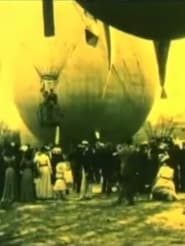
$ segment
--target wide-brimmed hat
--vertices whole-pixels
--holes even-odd
[[[116,147],[116,151],[119,153],[124,151],[124,144],[118,144]]]
[[[169,153],[163,153],[159,154],[159,161],[162,163],[169,159],[171,157],[167,154]]]
[[[24,152],[26,152],[28,150],[28,146],[26,145],[21,145],[20,150]]]
[[[62,152],[62,148],[58,146],[54,146],[56,147],[53,147],[52,152],[54,154],[61,154]]]
[[[88,145],[90,143],[86,140],[82,140],[81,144],[84,145]]]
[[[166,150],[168,146],[167,143],[162,142],[162,143],[159,144],[159,149],[162,150]]]
[[[57,162],[56,168],[56,172],[59,172],[64,171],[64,162],[59,162],[58,164]]]

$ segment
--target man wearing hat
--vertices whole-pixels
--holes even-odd
[[[137,171],[138,167],[137,162],[135,157],[136,151],[134,146],[133,145],[131,140],[127,140],[129,141],[125,141],[122,145],[117,146],[117,153],[120,158],[120,169],[119,192],[118,199],[116,203],[120,204],[122,201],[124,197],[128,203],[128,205],[134,205],[135,201],[135,197],[137,185]],[[113,154],[116,155],[116,153]]]
[[[92,192],[93,174],[93,154],[92,149],[88,141],[86,140],[84,140],[81,142],[82,146],[82,159],[81,157],[82,165],[82,172],[81,189],[80,200],[92,198]]]

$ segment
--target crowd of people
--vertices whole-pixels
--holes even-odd
[[[148,194],[150,199],[156,199],[173,201],[177,199],[177,192],[185,192],[185,142],[181,147],[175,144],[171,138],[165,139],[152,139],[149,143],[133,144],[131,140],[115,145],[109,142],[105,143],[99,140],[96,141],[92,144],[85,139],[71,149],[68,153],[64,153],[61,146],[43,146],[40,148],[34,148],[29,145],[20,145],[12,141],[1,146],[0,153],[0,193],[1,205],[5,206],[16,201],[23,202],[33,202],[37,199],[41,200],[50,199],[54,199],[67,200],[70,193],[76,194],[79,200],[88,199],[93,198],[93,185],[98,183],[101,188],[101,193],[108,195],[116,191],[117,197],[117,204],[121,204],[124,199],[132,206],[135,202],[135,196],[139,194]]]

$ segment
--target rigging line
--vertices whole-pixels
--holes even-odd
[[[126,71],[126,73],[124,77],[129,81],[130,79],[131,81],[131,75],[129,71],[128,67],[124,59],[122,59],[122,63],[123,67]]]
[[[110,77],[112,72],[112,65],[108,72],[105,83],[104,88],[103,86],[102,99],[106,98],[105,97],[106,91],[108,86]]]
[[[86,22],[88,18],[90,19],[94,19],[92,20],[96,22],[97,21],[95,17],[96,16],[94,16],[90,13],[84,8],[80,6],[79,5],[77,2],[74,2],[73,4],[79,14],[82,21],[82,22],[86,23]],[[83,11],[80,10],[83,9]]]
[[[116,75],[117,75],[119,84],[120,84],[124,94],[125,94],[132,105],[135,105],[129,94],[126,85],[125,87],[125,83],[123,83],[123,81],[114,65],[113,64],[112,68]]]
[[[103,88],[102,99],[104,99],[105,95],[109,82],[110,77],[112,72],[113,61],[112,54],[112,43],[113,39],[111,39],[110,26],[104,23],[103,22],[103,26],[105,35],[106,44],[108,59],[108,72],[105,83]]]

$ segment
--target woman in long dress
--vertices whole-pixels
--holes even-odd
[[[53,192],[51,180],[52,170],[50,159],[44,147],[42,149],[41,147],[41,152],[38,154],[37,155],[36,159],[35,159],[37,167],[39,173],[39,177],[37,178],[36,185],[36,195],[38,199],[49,199],[53,197]]]
[[[35,189],[33,171],[34,167],[32,151],[31,149],[26,151],[23,158],[20,166],[22,171],[21,179],[20,192],[20,198],[22,202],[33,202],[35,199]]]
[[[1,201],[2,204],[9,204],[16,200],[17,199],[18,191],[16,174],[15,169],[15,156],[10,153],[5,153],[4,157],[4,161],[6,166],[4,184],[3,191]]]
[[[164,154],[160,154],[159,159],[161,163],[161,166],[158,171],[154,184],[152,188],[152,198],[156,200],[173,201],[177,199],[176,191],[175,188],[175,184],[173,180],[174,178],[174,170],[171,166],[170,163],[170,159],[168,154],[166,153],[162,153]]]

